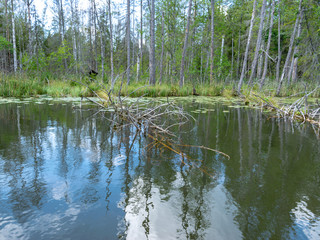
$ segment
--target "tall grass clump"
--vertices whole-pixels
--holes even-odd
[[[17,98],[33,96],[46,94],[46,91],[44,87],[37,81],[36,80],[27,78],[25,75],[4,75],[4,73],[1,77],[0,84],[0,96],[5,97],[15,97]]]

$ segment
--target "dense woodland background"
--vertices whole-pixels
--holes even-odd
[[[278,94],[283,86],[289,86],[302,82],[311,85],[319,85],[320,77],[319,66],[320,50],[320,0],[314,0],[185,0],[79,0],[43,0],[46,7],[39,13],[33,0],[0,0],[0,71],[5,74],[22,73],[32,77],[36,77],[43,81],[71,76],[75,78],[83,76],[91,70],[99,72],[98,79],[112,85],[123,77],[128,84],[138,81],[153,84],[183,84],[201,85],[222,83],[232,85],[240,91],[243,83],[262,88],[265,84],[275,86]]]

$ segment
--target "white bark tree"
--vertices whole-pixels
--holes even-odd
[[[14,72],[17,72],[17,65],[18,67],[17,58],[17,52],[16,39],[15,24],[14,9],[14,5],[13,0],[11,0],[11,4],[12,16],[11,15],[12,22],[12,36],[13,46],[14,62]]]
[[[131,40],[130,33],[130,10],[131,12],[130,5],[130,0],[127,0],[127,6],[126,23],[126,35],[127,53],[127,67],[126,71],[127,75],[127,82],[128,86],[130,82],[130,70],[131,66],[130,51],[130,44]]]
[[[251,72],[248,84],[250,85],[251,84],[254,77],[255,77],[257,64],[261,46],[262,37],[262,33],[264,24],[265,14],[266,4],[266,0],[263,0],[262,6],[261,8],[260,21],[259,28],[256,45],[254,58],[251,67]]]
[[[267,47],[266,50],[264,64],[264,68],[262,76],[260,83],[260,90],[263,87],[265,80],[267,72],[268,65],[269,53],[271,43],[272,35],[273,22],[275,7],[275,0],[272,0],[271,6],[270,21],[268,37]]]
[[[252,35],[252,30],[255,17],[255,12],[256,8],[257,0],[254,0],[252,13],[252,17],[251,17],[249,30],[247,42],[244,59],[242,68],[241,75],[238,86],[238,92],[240,92],[246,72],[247,63],[249,48],[250,44]]]
[[[281,76],[276,93],[276,95],[279,95],[280,93],[281,87],[283,82],[287,76],[288,72],[288,67],[291,56],[293,45],[294,43],[297,30],[299,21],[302,11],[301,7],[302,3],[302,0],[300,0],[299,5],[299,10],[294,27],[290,40],[289,48],[288,51],[286,59]]]
[[[187,24],[185,34],[183,50],[181,62],[180,73],[180,79],[179,84],[181,88],[184,84],[184,75],[185,59],[187,50],[188,42],[189,32],[190,24],[191,14],[192,4],[192,0],[189,0],[188,11],[187,20]]]
[[[214,66],[214,12],[215,0],[211,0],[211,36],[210,53],[210,84],[213,84],[214,76],[213,72]]]
[[[151,0],[150,19],[150,44],[149,61],[150,73],[149,80],[149,84],[154,85],[155,85],[156,80],[155,77],[155,54],[155,5],[154,0]]]

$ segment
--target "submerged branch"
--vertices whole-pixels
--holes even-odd
[[[230,159],[230,156],[220,151],[203,146],[185,145],[174,144],[174,138],[178,138],[174,133],[174,129],[187,123],[191,120],[196,121],[193,116],[185,112],[183,108],[176,105],[167,98],[165,103],[153,100],[148,101],[147,103],[142,101],[142,97],[137,98],[136,100],[132,102],[126,97],[122,98],[120,94],[121,87],[119,93],[113,94],[111,89],[109,90],[104,87],[99,91],[107,96],[103,96],[87,86],[99,100],[88,99],[97,106],[104,110],[103,113],[110,112],[113,114],[112,120],[104,115],[105,119],[109,120],[113,124],[113,128],[117,130],[129,125],[133,125],[136,129],[137,132],[133,141],[135,140],[138,132],[141,132],[144,136],[154,140],[151,144],[147,146],[147,150],[160,146],[173,152],[180,156],[182,163],[191,167],[197,164],[189,164],[185,161],[196,161],[180,150],[173,146],[195,147],[214,152],[220,154],[229,159]],[[208,172],[208,171],[200,167],[196,167],[202,171],[212,177]],[[133,144],[132,142],[130,149],[131,149]]]
[[[317,109],[311,110],[309,108],[308,97],[316,91],[319,87],[318,85],[316,88],[309,92],[305,91],[305,95],[288,106],[278,106],[274,104],[260,96],[255,94],[251,94],[254,96],[262,100],[262,107],[268,108],[277,112],[278,115],[283,118],[288,118],[291,120],[297,120],[303,122],[308,122],[320,128],[320,114],[319,116],[320,107],[316,108]]]

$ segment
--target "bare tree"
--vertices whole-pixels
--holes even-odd
[[[270,21],[269,30],[267,46],[265,55],[264,68],[263,73],[260,84],[260,90],[263,87],[265,80],[267,72],[268,64],[269,53],[271,42],[272,35],[273,21],[275,6],[275,0],[272,0],[271,6]]]
[[[150,19],[150,48],[149,59],[150,73],[149,80],[149,84],[154,85],[155,85],[156,80],[155,77],[155,42],[155,7],[154,0],[151,0]]]
[[[164,48],[164,14],[162,10],[161,17],[162,15],[161,22],[161,51],[160,68],[160,73],[159,84],[163,83],[162,82],[163,72],[163,64]]]
[[[140,5],[140,60],[141,64],[140,62],[141,67],[139,68],[141,68],[140,73],[141,75],[143,72],[143,0],[141,0]]]
[[[127,75],[127,84],[131,83],[130,82],[130,69],[131,65],[130,54],[130,44],[131,40],[130,33],[130,0],[127,0],[127,7],[126,24],[126,34],[127,52],[127,71],[126,69]]]
[[[281,55],[281,20],[280,9],[280,5],[281,1],[279,0],[278,7],[278,54],[277,58],[276,75],[276,82],[279,82],[280,74]]]
[[[12,29],[13,45],[14,62],[14,72],[18,71],[17,70],[17,52],[16,41],[15,24],[14,11],[14,7],[13,0],[11,0],[11,4],[12,16]]]
[[[187,50],[188,40],[189,34],[190,22],[191,16],[192,0],[189,0],[188,14],[187,19],[187,24],[185,34],[185,36],[183,50],[181,62],[180,75],[180,80],[179,84],[181,88],[182,87],[184,83],[184,76],[185,58]]]
[[[257,64],[260,50],[261,44],[263,27],[264,23],[265,14],[266,4],[266,0],[263,0],[262,6],[261,9],[260,22],[258,34],[256,45],[255,53],[251,68],[251,72],[248,84],[250,85],[251,84],[254,77],[255,77]]]
[[[222,36],[221,47],[221,53],[219,65],[220,65],[219,68],[219,72],[218,77],[219,79],[221,75],[222,65],[223,55],[224,47],[225,35]]]
[[[244,58],[242,70],[241,75],[238,86],[238,92],[240,92],[246,72],[247,63],[249,48],[251,40],[252,34],[252,30],[255,16],[255,12],[256,8],[257,0],[254,0],[252,13],[252,17],[251,18],[249,30],[247,44]]]
[[[295,82],[297,78],[297,74],[298,58],[296,55],[297,55],[298,49],[299,48],[298,45],[300,43],[297,43],[295,46],[293,53],[292,60],[291,74],[289,75],[288,80],[288,84],[290,84],[290,77],[292,78],[292,82]],[[301,34],[302,26],[303,10],[301,10],[300,19],[298,29],[297,36],[298,42],[299,40]]]
[[[27,10],[28,20],[27,24],[28,28],[28,41],[29,39],[28,46],[28,50],[29,54],[32,54],[32,34],[31,23],[32,25],[31,18],[31,12],[30,7],[33,2],[33,0],[26,0]]]
[[[213,77],[214,61],[214,12],[215,0],[211,0],[211,39],[210,52],[211,50],[210,59],[210,84],[214,83],[213,82],[214,76]]]
[[[75,0],[70,0],[71,16],[71,23],[72,33],[73,51],[73,57],[75,62],[75,66],[76,74],[78,73],[78,69],[77,64],[78,64],[77,51],[76,32],[76,9],[74,3]]]
[[[111,1],[112,0],[108,0],[108,9],[109,15],[108,13],[109,18],[109,22],[110,40],[110,61],[111,73],[110,77],[111,81],[111,89],[115,88],[114,87],[114,70],[113,53],[113,31],[112,18]]]
[[[300,17],[301,17],[302,10],[301,9],[302,0],[300,0],[299,5],[299,10],[294,27],[290,40],[290,43],[286,59],[281,76],[276,93],[276,95],[279,95],[280,93],[281,87],[284,80],[287,75],[288,70],[288,66],[291,56],[293,46],[297,30]]]

